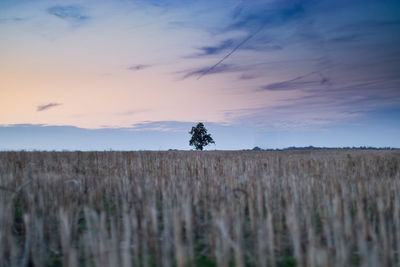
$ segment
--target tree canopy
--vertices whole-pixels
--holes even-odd
[[[207,133],[207,129],[205,128],[204,124],[200,122],[194,127],[192,127],[191,131],[188,133],[192,136],[189,142],[189,146],[193,146],[197,149],[195,150],[203,150],[204,147],[211,143],[216,144],[210,134]]]

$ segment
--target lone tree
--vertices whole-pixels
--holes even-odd
[[[207,134],[207,130],[204,125],[204,124],[200,122],[195,126],[197,127],[192,127],[191,131],[188,133],[192,135],[192,136],[189,142],[189,146],[193,146],[197,149],[195,150],[203,150],[203,147],[206,146],[211,143],[215,144],[215,143],[210,134]]]

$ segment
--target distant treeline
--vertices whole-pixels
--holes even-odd
[[[370,147],[365,146],[355,147],[338,147],[334,148],[330,147],[316,147],[312,146],[302,147],[297,147],[293,146],[281,149],[263,149],[257,146],[252,149],[252,150],[257,151],[277,151],[296,150],[324,150],[331,149],[329,150],[340,149],[344,149],[342,150],[348,149],[367,150],[397,150],[400,148],[384,147],[374,147],[368,146]]]

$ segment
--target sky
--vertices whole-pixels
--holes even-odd
[[[390,0],[229,0],[118,0],[112,1],[0,0],[0,150],[148,150],[189,149],[190,129],[198,122],[203,122],[216,143],[206,148],[226,150],[250,149],[256,146],[263,148],[280,148],[292,146],[317,146],[332,147],[355,146],[400,147],[400,1]]]

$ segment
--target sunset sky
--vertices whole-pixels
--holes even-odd
[[[203,121],[217,143],[207,149],[247,149],[257,146],[264,148],[279,148],[291,146],[353,146],[400,147],[400,1],[380,0],[324,0],[320,1],[268,0],[237,1],[215,0],[190,1],[186,0],[44,1],[0,0],[0,150],[28,149],[51,150],[95,150],[114,149],[119,150],[142,149],[146,150],[189,149],[189,130],[196,122]]]

